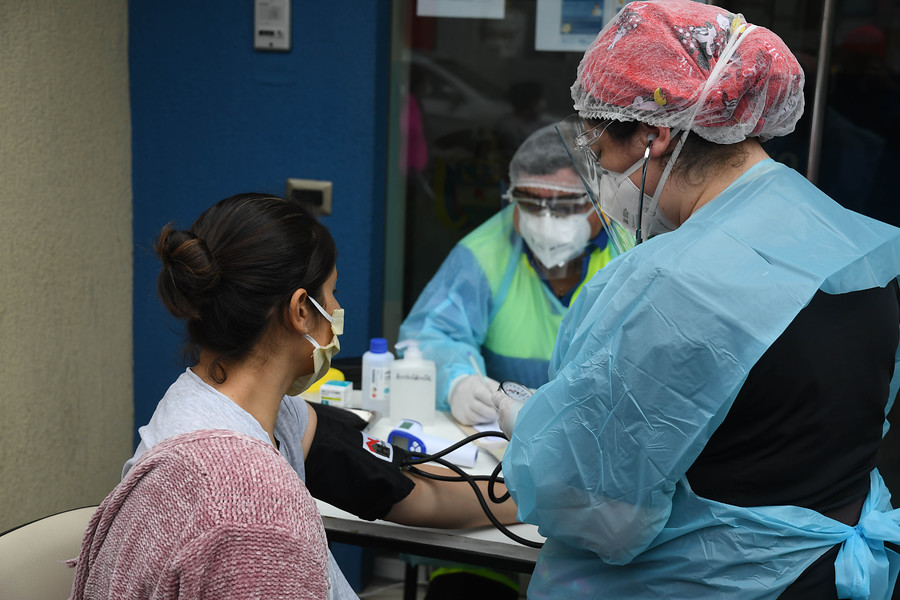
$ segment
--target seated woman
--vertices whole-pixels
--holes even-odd
[[[89,523],[78,559],[71,600],[110,598],[149,598],[234,599],[286,597],[311,600],[328,597],[328,557],[325,533],[313,498],[284,458],[267,442],[226,430],[202,430],[171,437],[144,454],[119,485],[103,501]]]
[[[375,453],[362,443],[362,433],[322,406],[314,409],[297,395],[327,372],[343,328],[343,312],[336,298],[336,248],[330,233],[297,203],[262,194],[243,194],[224,199],[203,213],[187,231],[164,227],[155,245],[163,266],[158,279],[158,294],[170,313],[186,322],[189,355],[196,361],[171,386],[158,405],[149,423],[139,429],[140,443],[133,458],[124,465],[125,476],[144,452],[171,436],[200,429],[220,428],[242,433],[274,445],[305,482],[313,496],[366,519],[384,519],[408,525],[459,528],[489,525],[471,488],[463,483],[430,480],[403,470],[399,462],[401,451],[384,443]],[[336,598],[356,598],[331,556],[328,575]],[[502,523],[515,522],[515,507],[509,501],[493,511]],[[448,470],[432,467],[436,471],[450,475]]]

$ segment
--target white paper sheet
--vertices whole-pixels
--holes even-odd
[[[417,16],[424,16],[467,18],[504,19],[505,0],[417,0]]]

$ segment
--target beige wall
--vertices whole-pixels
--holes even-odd
[[[132,304],[131,156],[127,48],[127,2],[123,0],[0,0],[0,530],[68,508],[98,503],[118,481],[122,463],[131,453],[133,402],[132,379]]]

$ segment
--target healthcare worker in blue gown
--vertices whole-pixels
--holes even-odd
[[[490,399],[498,380],[513,379],[536,388],[547,381],[549,360],[561,319],[588,279],[609,261],[612,255],[605,233],[554,125],[547,126],[530,135],[514,154],[509,167],[510,204],[467,236],[454,248],[416,302],[399,331],[399,340],[417,339],[425,357],[437,362],[437,409],[450,410],[457,420],[468,425],[493,421],[498,416]]]
[[[601,32],[582,59],[572,91],[577,118],[559,124],[580,170],[622,247],[631,246],[589,281],[564,317],[551,361],[550,380],[521,405],[499,390],[493,396],[503,427],[513,435],[503,460],[504,475],[523,521],[536,524],[546,538],[528,592],[530,598],[699,599],[889,598],[896,581],[900,556],[888,546],[900,542],[900,520],[877,468],[887,414],[898,391],[900,230],[842,208],[798,173],[768,158],[760,141],[791,132],[803,109],[803,72],[778,36],[723,8],[685,0],[629,3]]]

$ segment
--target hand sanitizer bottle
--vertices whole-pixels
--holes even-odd
[[[374,411],[381,416],[387,416],[389,409],[389,399],[391,392],[391,365],[394,360],[394,356],[387,348],[387,340],[383,338],[371,338],[370,343],[370,349],[362,355],[362,394],[361,403],[363,409]]]
[[[405,340],[394,345],[397,350],[405,349],[403,358],[394,361],[391,368],[391,383],[390,412],[392,420],[411,419],[419,422],[424,426],[433,425],[435,417],[436,372],[434,362],[423,358],[417,340]]]

